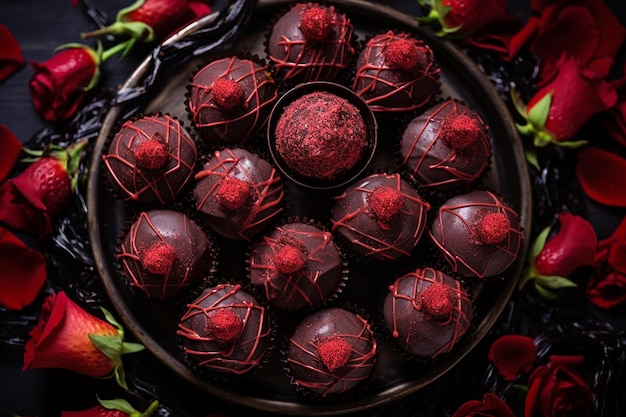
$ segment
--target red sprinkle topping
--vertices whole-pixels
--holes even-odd
[[[450,297],[450,292],[449,287],[441,283],[434,283],[421,292],[420,297],[424,311],[435,320],[440,321],[446,321],[449,319],[453,306]]]
[[[334,372],[346,364],[351,356],[352,350],[350,344],[340,337],[333,337],[321,343],[317,348],[320,357],[324,365],[330,372]]]
[[[155,133],[151,139],[141,142],[133,151],[137,166],[144,169],[153,170],[163,167],[169,158],[169,155],[167,145],[161,141],[161,134]]]
[[[218,106],[225,110],[232,110],[242,105],[245,93],[242,87],[236,82],[230,79],[222,78],[218,78],[213,82],[212,89],[212,99],[215,103]]]
[[[476,232],[481,242],[485,244],[496,244],[502,242],[508,235],[510,227],[510,222],[506,214],[502,213],[490,213],[483,217],[477,225]]]
[[[390,221],[393,216],[401,210],[404,202],[404,197],[402,193],[396,189],[389,187],[377,187],[368,197],[368,202],[371,209],[375,216],[381,221],[386,223]]]
[[[455,149],[462,149],[474,143],[479,137],[481,130],[475,119],[465,114],[461,114],[443,123],[441,127],[441,137],[444,142]]]
[[[231,309],[218,309],[208,314],[205,330],[206,334],[220,343],[225,344],[229,344],[237,340],[239,337],[243,328],[243,320]]]
[[[147,248],[143,254],[141,261],[144,268],[153,274],[164,275],[168,274],[171,270],[176,259],[176,249],[171,245],[162,241],[154,244]]]
[[[273,255],[273,262],[279,272],[283,274],[291,274],[300,270],[303,269],[306,263],[306,258],[304,252],[294,245],[286,244],[277,252]]]
[[[251,192],[249,184],[242,180],[232,177],[227,177],[222,182],[216,193],[216,199],[220,207],[233,211],[240,209],[246,204],[250,197]]]
[[[419,50],[417,45],[409,39],[399,39],[390,43],[385,53],[385,61],[388,66],[394,69],[409,72],[415,71],[419,61]]]
[[[308,41],[322,41],[327,38],[331,30],[331,19],[327,10],[320,7],[313,7],[306,12],[301,19],[300,24],[300,30]]]

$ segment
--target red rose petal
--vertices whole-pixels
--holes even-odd
[[[0,228],[0,268],[3,272],[0,276],[0,305],[12,310],[19,310],[31,304],[39,293],[46,279],[46,270],[45,259],[39,251],[29,248],[14,234],[4,228]]]
[[[626,178],[626,159],[623,158],[611,152],[597,148],[585,148],[578,151],[578,159],[576,169],[576,176],[583,190],[587,195],[591,199],[602,204],[619,207],[626,207],[626,193],[624,192],[623,179]]]
[[[5,126],[0,124],[0,149],[3,149],[0,153],[0,181],[4,180],[10,172],[17,161],[22,149],[22,144],[12,132]]]
[[[4,81],[7,78],[13,73],[24,65],[25,61],[19,44],[7,27],[0,23],[0,45],[3,45],[0,48],[0,82]]]
[[[533,338],[527,336],[517,335],[505,335],[495,340],[491,346],[488,354],[488,358],[494,365],[504,380],[510,381],[515,380],[520,372],[529,372],[532,368],[535,362],[537,353]]]

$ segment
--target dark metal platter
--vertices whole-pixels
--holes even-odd
[[[454,367],[487,333],[501,313],[514,290],[522,269],[528,243],[524,240],[519,257],[502,278],[482,283],[469,282],[469,288],[475,307],[474,326],[450,353],[430,363],[421,363],[398,353],[381,326],[377,327],[379,350],[377,367],[369,381],[350,395],[321,401],[305,397],[291,385],[284,369],[281,352],[291,326],[299,320],[298,315],[276,315],[277,328],[275,346],[270,353],[268,362],[248,376],[218,381],[203,376],[192,370],[181,357],[175,334],[178,317],[181,312],[180,301],[150,301],[134,292],[120,277],[116,267],[115,247],[122,229],[129,220],[129,210],[109,194],[103,181],[101,157],[106,141],[124,115],[120,107],[113,107],[105,119],[94,149],[87,196],[89,233],[97,269],[111,302],[126,328],[162,363],[190,384],[220,398],[272,413],[318,415],[359,411],[398,399],[430,384]],[[451,43],[436,37],[430,31],[419,28],[415,18],[380,5],[358,0],[341,0],[330,2],[352,19],[360,41],[373,33],[388,29],[412,31],[430,46],[442,71],[442,97],[459,98],[479,113],[489,127],[493,142],[493,158],[490,170],[480,185],[496,190],[520,213],[522,227],[528,231],[531,224],[531,195],[523,149],[507,107],[491,83],[472,60]],[[353,260],[350,265],[350,278],[336,302],[349,304],[363,311],[375,325],[380,323],[380,303],[386,287],[399,271],[390,271],[389,265],[361,265]],[[139,110],[144,113],[159,111],[176,116],[189,127],[184,105],[185,87],[192,73],[207,57],[200,56],[179,67],[166,80],[151,86],[152,91]],[[258,1],[251,25],[232,50],[244,50],[264,58],[263,42],[268,22],[292,1]],[[329,195],[288,186],[290,203],[287,215],[323,218],[331,200]],[[245,267],[246,245],[218,240],[222,245],[216,278],[246,282]],[[397,169],[392,147],[382,146],[370,167],[371,171]],[[404,118],[395,119],[379,122],[379,141],[395,141]],[[121,88],[129,88],[139,85],[152,69],[152,58],[147,58]],[[204,19],[187,27],[166,42],[181,40],[204,25],[211,23],[211,19]]]

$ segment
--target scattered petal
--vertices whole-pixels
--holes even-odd
[[[511,381],[516,379],[520,372],[528,373],[534,365],[537,353],[533,338],[527,336],[517,335],[504,335],[494,341],[491,346],[488,354],[488,358],[494,365],[504,380]]]
[[[623,158],[612,152],[597,148],[586,148],[578,151],[578,159],[576,169],[576,176],[583,190],[589,198],[599,203],[611,206],[622,207],[626,207],[626,194],[623,187],[623,179],[626,178],[626,159]]]
[[[25,61],[19,44],[7,27],[0,23],[0,45],[3,45],[0,48],[0,83],[6,79],[25,64]]]
[[[0,153],[0,181],[4,180],[11,171],[17,161],[22,149],[22,144],[12,132],[5,126],[0,124],[0,149],[3,149]]]

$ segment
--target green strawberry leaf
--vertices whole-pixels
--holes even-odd
[[[540,295],[545,298],[551,300],[558,298],[558,294],[547,289],[539,285],[537,281],[535,281],[535,288]]]
[[[557,289],[569,287],[577,287],[577,284],[568,279],[564,277],[554,275],[548,276],[540,275],[536,278],[536,282],[541,286],[545,288],[553,289]]]
[[[124,399],[120,398],[109,400],[104,400],[97,397],[97,399],[101,406],[107,409],[112,410],[116,410],[124,412],[130,415],[138,415],[139,413],[129,402]]]
[[[89,334],[88,336],[91,341],[95,346],[95,347],[109,358],[115,361],[119,360],[121,354],[123,343],[122,337],[119,335],[113,336],[109,336]]]
[[[527,116],[528,120],[531,124],[537,131],[541,131],[544,127],[548,116],[551,104],[552,99],[553,91],[551,91],[538,101],[528,112]]]
[[[510,89],[511,100],[515,108],[519,115],[526,119],[527,113],[527,107],[525,103],[523,101],[521,97],[521,94],[516,90],[514,86],[511,86]]]
[[[579,140],[575,141],[555,141],[553,142],[554,144],[565,148],[574,149],[578,148],[581,146],[588,144],[588,140]]]
[[[526,149],[525,152],[525,156],[528,163],[534,167],[540,172],[541,168],[538,161],[537,153],[535,149]]]
[[[123,365],[121,361],[119,361],[114,370],[114,376],[116,381],[118,385],[124,389],[124,390],[129,391],[129,389],[126,380],[125,371]]]
[[[145,349],[145,345],[138,343],[127,342],[123,342],[122,347],[121,353],[122,355],[127,354],[139,352]]]
[[[529,262],[534,263],[534,260],[538,255],[544,247],[551,228],[549,227],[544,228],[535,239],[531,247],[528,258]]]

